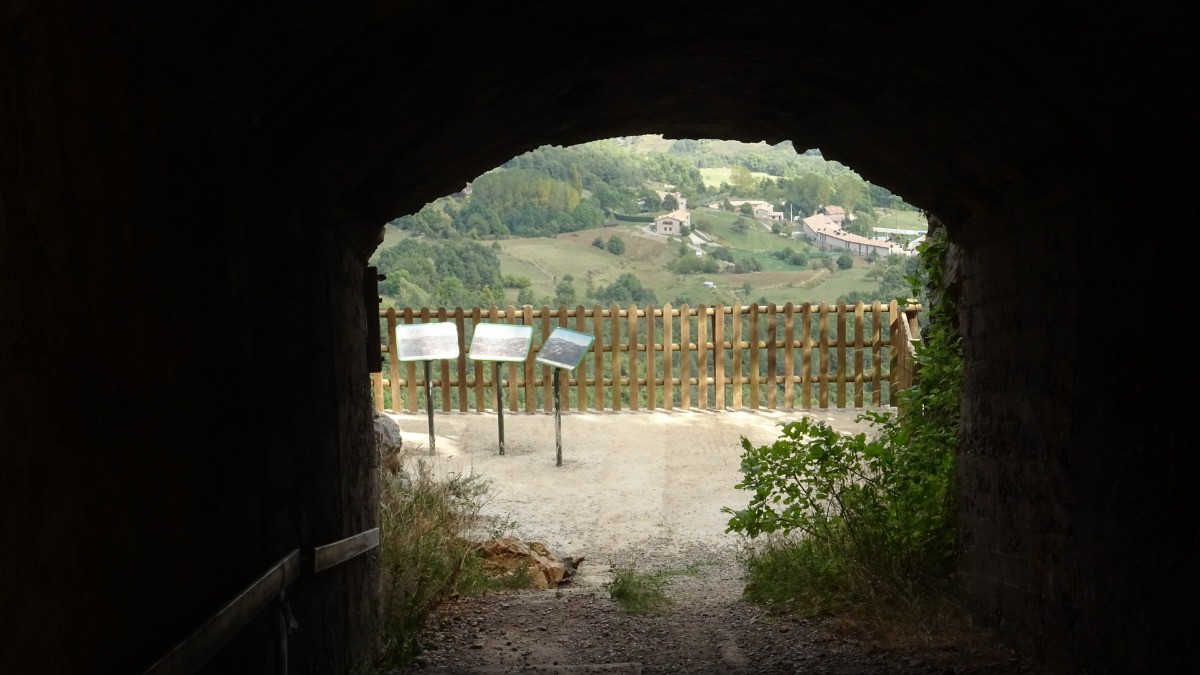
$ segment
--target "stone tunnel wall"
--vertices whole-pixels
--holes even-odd
[[[304,204],[305,195],[281,195],[276,173],[242,131],[219,117],[188,83],[142,79],[102,37],[121,33],[120,18],[28,12],[14,19],[6,6],[0,84],[0,384],[0,571],[0,671],[7,673],[135,673],[150,665],[283,556],[357,533],[378,521],[368,478],[374,459],[365,350],[366,317],[361,296],[363,253]],[[346,672],[366,659],[373,559],[367,555],[316,577],[300,579],[287,593],[300,628],[291,637],[292,672]],[[218,655],[208,672],[275,672],[277,617],[266,611]]]
[[[1179,648],[1185,625],[1171,621],[1173,596],[1196,585],[1178,551],[1185,488],[1190,460],[1167,449],[1178,445],[1169,393],[1179,385],[1165,370],[1148,370],[1131,351],[1155,303],[1147,302],[1162,279],[1126,277],[1131,270],[1152,269],[1164,260],[1156,254],[1113,245],[1112,238],[1095,235],[1106,222],[1115,227],[1120,215],[1103,208],[1102,190],[1076,203],[1039,202],[1037,209],[991,214],[987,226],[1006,233],[956,253],[961,288],[960,327],[965,338],[966,373],[962,397],[962,428],[957,462],[961,580],[981,621],[995,628],[1017,648],[1062,673],[1186,672],[1196,659]]]

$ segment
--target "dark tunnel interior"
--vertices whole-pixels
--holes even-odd
[[[930,212],[950,232],[966,361],[957,462],[961,583],[977,616],[1020,651],[1063,673],[1180,671],[1197,666],[1189,625],[1178,618],[1197,588],[1185,551],[1195,539],[1195,507],[1184,491],[1196,472],[1182,432],[1193,388],[1185,320],[1189,312],[1195,112],[1182,91],[1196,81],[1187,9],[1169,3],[1107,8],[1081,3],[1024,5],[765,2],[719,8],[670,2],[578,6],[536,2],[474,6],[377,2],[269,4],[4,2],[0,9],[0,293],[0,673],[139,673],[247,583],[284,557],[377,525],[363,279],[384,223],[454,191],[479,174],[533,148],[645,133],[813,146]],[[302,574],[287,594],[303,635],[293,638],[288,661],[293,672],[359,673],[372,649],[370,606],[378,565],[369,554],[321,575]],[[204,672],[268,672],[278,664],[273,617],[251,621]]]

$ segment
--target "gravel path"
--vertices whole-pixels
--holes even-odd
[[[441,472],[476,472],[488,478],[495,493],[483,510],[524,541],[540,541],[559,556],[585,556],[573,581],[559,589],[515,591],[449,601],[431,618],[424,639],[426,650],[416,668],[391,671],[388,675],[413,673],[592,672],[633,673],[889,673],[988,674],[1037,672],[983,632],[948,643],[937,635],[886,648],[856,635],[853,627],[826,621],[771,616],[741,599],[740,537],[723,532],[728,517],[719,508],[744,504],[747,498],[735,489],[743,434],[756,445],[775,441],[780,424],[796,417],[794,413],[688,412],[562,414],[563,465],[557,466],[553,415],[505,414],[505,456],[498,456],[498,428],[494,416],[450,413],[435,418],[437,456],[428,456],[428,420],[422,415],[398,415],[406,448]],[[605,586],[620,567],[646,572],[690,570],[694,573],[674,575],[665,590],[672,603],[665,613],[629,616],[609,597]],[[812,413],[845,432],[870,431],[855,421],[857,410]]]

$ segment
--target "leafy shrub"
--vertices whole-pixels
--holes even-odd
[[[954,567],[954,453],[958,436],[958,390],[963,372],[960,342],[952,323],[954,305],[942,292],[941,270],[946,250],[944,234],[930,237],[922,251],[924,281],[934,296],[922,344],[915,345],[920,381],[896,396],[898,414],[868,411],[858,417],[869,422],[874,434],[842,435],[820,421],[803,418],[785,425],[777,442],[755,448],[743,436],[742,481],[736,486],[753,494],[746,509],[722,509],[732,516],[727,528],[753,538],[767,534],[767,545],[750,551],[744,562],[748,570],[747,598],[812,614],[831,611],[868,599],[911,599],[945,588]],[[916,287],[920,276],[909,280]]]

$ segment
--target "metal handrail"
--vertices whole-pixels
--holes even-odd
[[[194,631],[143,672],[142,675],[188,675],[197,672],[255,617],[272,602],[279,601],[281,639],[280,643],[281,673],[287,674],[287,634],[297,627],[288,607],[285,594],[286,588],[299,578],[308,560],[302,561],[301,551],[297,548],[279,561],[206,620]],[[314,549],[311,554],[311,575],[334,567],[377,547],[380,541],[380,533],[377,527]]]

